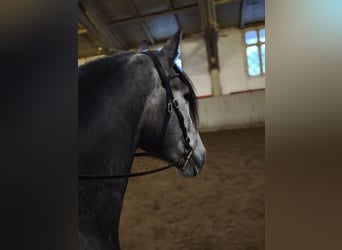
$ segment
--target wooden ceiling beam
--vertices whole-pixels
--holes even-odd
[[[92,42],[95,44],[100,44],[104,43],[103,39],[96,28],[92,25],[85,13],[85,11],[82,5],[80,3],[79,5],[79,13],[78,17],[79,21],[87,30],[87,32],[92,34],[92,38],[93,37],[97,40]]]
[[[139,22],[139,23],[144,32],[150,43],[154,45],[156,43],[155,40],[152,35],[149,31],[144,22],[144,20],[143,20]],[[128,3],[131,10],[134,14],[135,17],[141,17],[141,16],[137,8],[133,2],[131,1],[133,0],[128,0]]]
[[[177,29],[181,28],[181,26],[177,13],[175,13],[174,16],[176,20],[178,28],[177,26]],[[169,5],[170,9],[170,10],[174,10],[175,8],[172,0],[168,0]]]
[[[219,29],[218,24],[216,18],[216,14],[214,0],[199,0],[199,5],[201,21],[201,27],[204,34],[204,38],[206,43],[208,60],[209,70],[215,69],[219,69],[218,46],[217,48],[218,34]]]
[[[245,26],[245,14],[246,4],[246,0],[242,0],[241,3],[240,19],[240,25],[239,25],[242,30]]]
[[[80,35],[84,34],[88,32],[87,29],[79,29],[78,31],[78,35]]]
[[[216,2],[215,0],[215,5],[218,6],[219,5],[226,4],[234,2],[239,2],[243,0],[217,0]]]
[[[217,46],[218,38],[218,33],[219,29],[218,24],[216,18],[216,9],[214,0],[199,0],[199,6],[201,21],[201,28],[203,32],[206,45],[207,56],[208,62],[208,66],[211,78],[212,92],[215,97],[221,95],[221,90],[219,74],[219,67],[218,44]]]
[[[129,18],[118,20],[113,20],[106,23],[107,26],[114,26],[137,22],[146,20],[162,16],[169,15],[174,15],[182,13],[187,11],[194,10],[199,8],[199,4],[195,3],[197,4],[192,4],[184,7],[178,8],[172,8],[171,10],[158,12],[152,14],[140,16],[140,17]],[[219,5],[231,3],[235,2],[239,2],[242,0],[222,0],[220,1],[215,1],[215,6],[219,6]]]
[[[173,15],[178,13],[185,12],[191,10],[197,9],[198,8],[198,4],[193,4],[188,6],[168,11],[164,11],[151,14],[133,18],[128,18],[126,19],[109,21],[106,25],[110,26],[114,26],[126,24],[131,23],[138,22],[162,16],[169,15]]]
[[[111,51],[117,50],[116,45],[115,47],[114,41],[116,41],[123,49],[128,50],[128,47],[118,36],[114,35],[102,21],[99,14],[95,7],[93,2],[88,0],[80,0],[79,5],[83,11],[84,16],[88,19],[88,23],[96,30],[103,43],[100,47],[104,47],[105,51],[107,49]]]

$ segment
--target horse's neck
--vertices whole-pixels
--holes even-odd
[[[102,126],[109,126],[110,130],[107,135],[95,136],[99,133],[89,133],[90,136],[85,136],[80,144],[80,164],[79,173],[84,174],[105,175],[129,173],[135,152],[138,133],[138,127],[139,119],[144,107],[132,107],[133,100],[125,100],[126,104],[121,101],[115,114],[105,114],[105,116],[111,117],[117,115],[112,119],[108,118]],[[123,200],[127,185],[127,178],[111,180],[79,180],[79,228],[80,234],[79,241],[80,249],[115,249],[120,249],[118,236],[119,230],[119,221]],[[132,111],[133,108],[136,112],[133,119],[128,119],[126,114]],[[121,107],[127,107],[125,110]]]
[[[120,249],[119,242],[119,221],[123,200],[127,185],[127,178],[121,178],[123,179],[105,180],[79,180],[79,230],[83,237],[79,238],[80,249]],[[121,141],[121,148],[116,148],[112,153],[116,156],[109,160],[108,169],[104,174],[116,174],[128,173],[130,170],[132,162],[132,155],[124,157],[124,153],[130,152],[134,146],[134,141],[131,141],[130,146],[126,141],[123,145]],[[97,170],[97,174],[102,174],[104,173],[100,173]]]
[[[126,173],[129,169],[135,152],[138,135],[138,128],[139,118],[143,109],[137,105],[133,105],[135,100],[118,97],[112,97],[112,100],[107,101],[104,110],[97,110],[93,113],[99,113],[98,117],[93,118],[94,122],[89,122],[85,125],[81,124],[80,134],[79,155],[79,172],[83,174],[104,175],[109,175]],[[123,97],[126,94],[122,93]]]

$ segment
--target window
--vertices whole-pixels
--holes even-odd
[[[265,29],[263,28],[261,29],[245,31],[245,36],[246,54],[247,58],[248,74],[250,76],[258,76],[262,74],[265,74]]]

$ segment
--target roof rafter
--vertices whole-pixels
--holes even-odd
[[[142,29],[143,29],[146,36],[151,44],[155,44],[155,40],[152,35],[149,31],[144,22],[144,20],[142,20],[139,22]],[[128,0],[129,7],[136,17],[141,17],[141,16],[138,10],[135,5],[132,1],[133,0]]]
[[[177,14],[176,12],[174,15],[177,23],[178,29],[182,26],[181,25]],[[175,8],[172,0],[168,0],[169,5],[171,10],[174,10]]]
[[[130,18],[118,20],[109,21],[106,25],[111,26],[115,26],[120,25],[137,22],[146,20],[157,17],[166,15],[170,15],[179,13],[191,10],[196,9],[198,8],[198,4],[194,4],[181,8],[174,9],[172,10],[159,12],[151,14],[133,18]]]
[[[102,43],[101,46],[107,47],[109,49],[116,49],[114,43],[112,42],[117,41],[121,47],[127,50],[129,48],[128,47],[118,36],[114,35],[102,21],[92,1],[84,0],[80,0],[78,4],[84,17],[87,19],[87,24],[86,28],[95,30]]]
[[[245,12],[246,4],[246,0],[242,0],[241,2],[241,6],[240,19],[240,25],[239,25],[241,29],[244,28],[245,24]]]

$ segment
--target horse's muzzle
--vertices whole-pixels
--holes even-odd
[[[202,168],[206,160],[205,152],[202,156],[198,156],[194,154],[194,150],[193,150],[187,154],[183,161],[181,161],[179,162],[184,164],[182,165],[177,166],[177,170],[180,176],[188,176],[190,177],[198,175]]]

